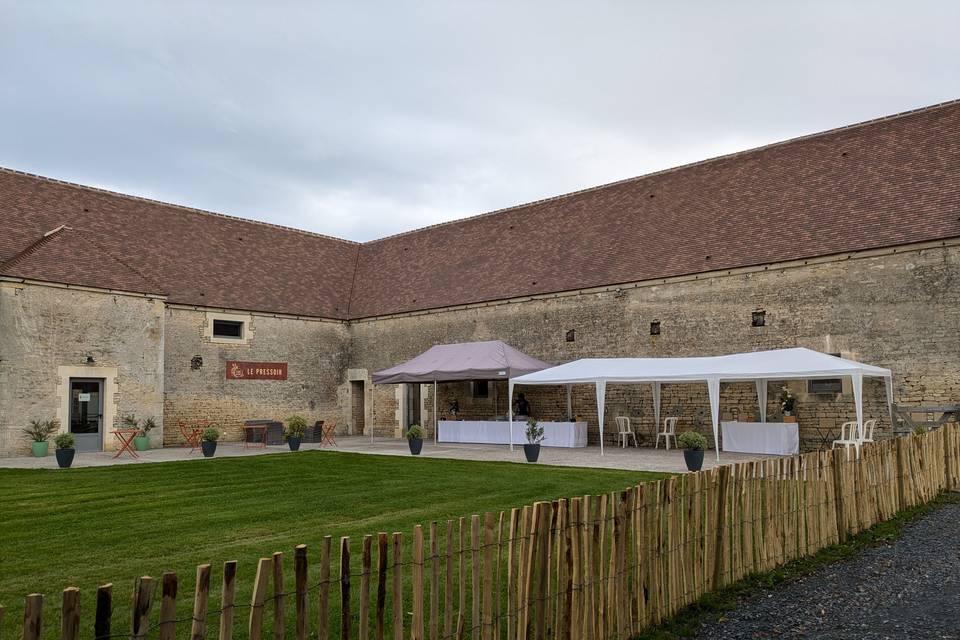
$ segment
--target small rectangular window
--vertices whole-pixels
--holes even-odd
[[[808,393],[817,394],[833,394],[842,393],[842,378],[831,378],[829,379],[818,379],[808,380],[807,387]],[[830,355],[837,357],[841,357],[841,353],[831,353]]]
[[[842,392],[842,379],[838,378],[832,379],[817,379],[808,381],[808,393],[815,393],[824,394],[828,393],[833,394]]]
[[[472,381],[471,385],[472,389],[472,398],[487,398],[489,395],[489,383],[485,380],[478,380],[476,381]]]
[[[244,323],[241,321],[215,320],[213,322],[213,336],[217,338],[243,339],[243,327]]]

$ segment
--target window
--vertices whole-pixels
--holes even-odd
[[[244,323],[241,321],[234,321],[213,319],[213,336],[216,338],[222,338],[242,340],[244,336],[243,333]]]
[[[203,337],[208,341],[214,343],[236,345],[246,345],[251,341],[255,332],[255,326],[251,315],[220,312],[206,311],[206,321],[203,326]]]
[[[819,394],[833,394],[842,393],[843,387],[842,382],[842,378],[830,378],[828,379],[820,379],[808,380],[807,389],[808,393]],[[841,353],[831,353],[830,355],[837,357],[841,357]]]
[[[808,381],[808,393],[817,393],[824,394],[828,393],[833,394],[842,392],[842,379],[838,378],[832,379],[817,379]]]
[[[485,398],[489,397],[489,382],[485,380],[477,380],[471,382],[472,398]]]

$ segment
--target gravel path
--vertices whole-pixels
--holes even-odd
[[[822,568],[803,578],[753,597],[725,616],[723,620],[703,627],[697,638],[806,638],[829,639],[960,638],[960,503],[951,503],[927,515],[904,530],[900,538],[889,545],[867,549],[849,560]]]

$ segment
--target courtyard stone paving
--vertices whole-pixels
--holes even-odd
[[[599,447],[591,446],[582,449],[542,447],[539,464],[560,466],[602,468],[626,470],[672,472],[686,471],[682,452],[676,449],[671,450],[629,447],[625,449],[607,445],[605,455],[601,456]],[[500,461],[526,464],[522,447],[518,445],[512,453],[507,445],[439,444],[425,440],[421,457],[484,461]],[[188,447],[167,447],[141,452],[137,460],[125,454],[113,459],[113,452],[77,453],[72,467],[96,467],[123,464],[140,464],[184,460],[203,460],[199,449],[191,453]],[[376,455],[410,456],[406,441],[401,439],[375,439],[372,443],[369,437],[353,436],[338,436],[336,447],[326,446],[324,450]],[[216,454],[217,458],[268,455],[291,454],[286,445],[261,448],[244,448],[240,442],[219,443]],[[22,457],[0,458],[0,468],[55,469],[57,464],[52,452],[44,458]],[[720,464],[729,464],[771,456],[747,454],[721,453]],[[704,460],[704,468],[711,468],[717,464],[714,451],[707,451]],[[320,450],[320,444],[303,443],[301,450]]]

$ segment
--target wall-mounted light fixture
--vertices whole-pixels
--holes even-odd
[[[565,337],[566,342],[575,342],[576,337],[575,332],[576,334],[575,329],[571,329],[566,332]]]
[[[656,336],[661,334],[661,323],[659,320],[655,320],[650,323],[650,335]]]
[[[191,358],[191,362],[190,364],[191,370],[198,370],[202,368],[203,364],[203,359],[201,355],[196,355]]]
[[[93,364],[95,363],[95,359],[92,355],[88,355],[85,360],[86,364]]]
[[[752,317],[751,326],[756,327],[760,327],[765,326],[765,310],[756,310],[752,312]]]

